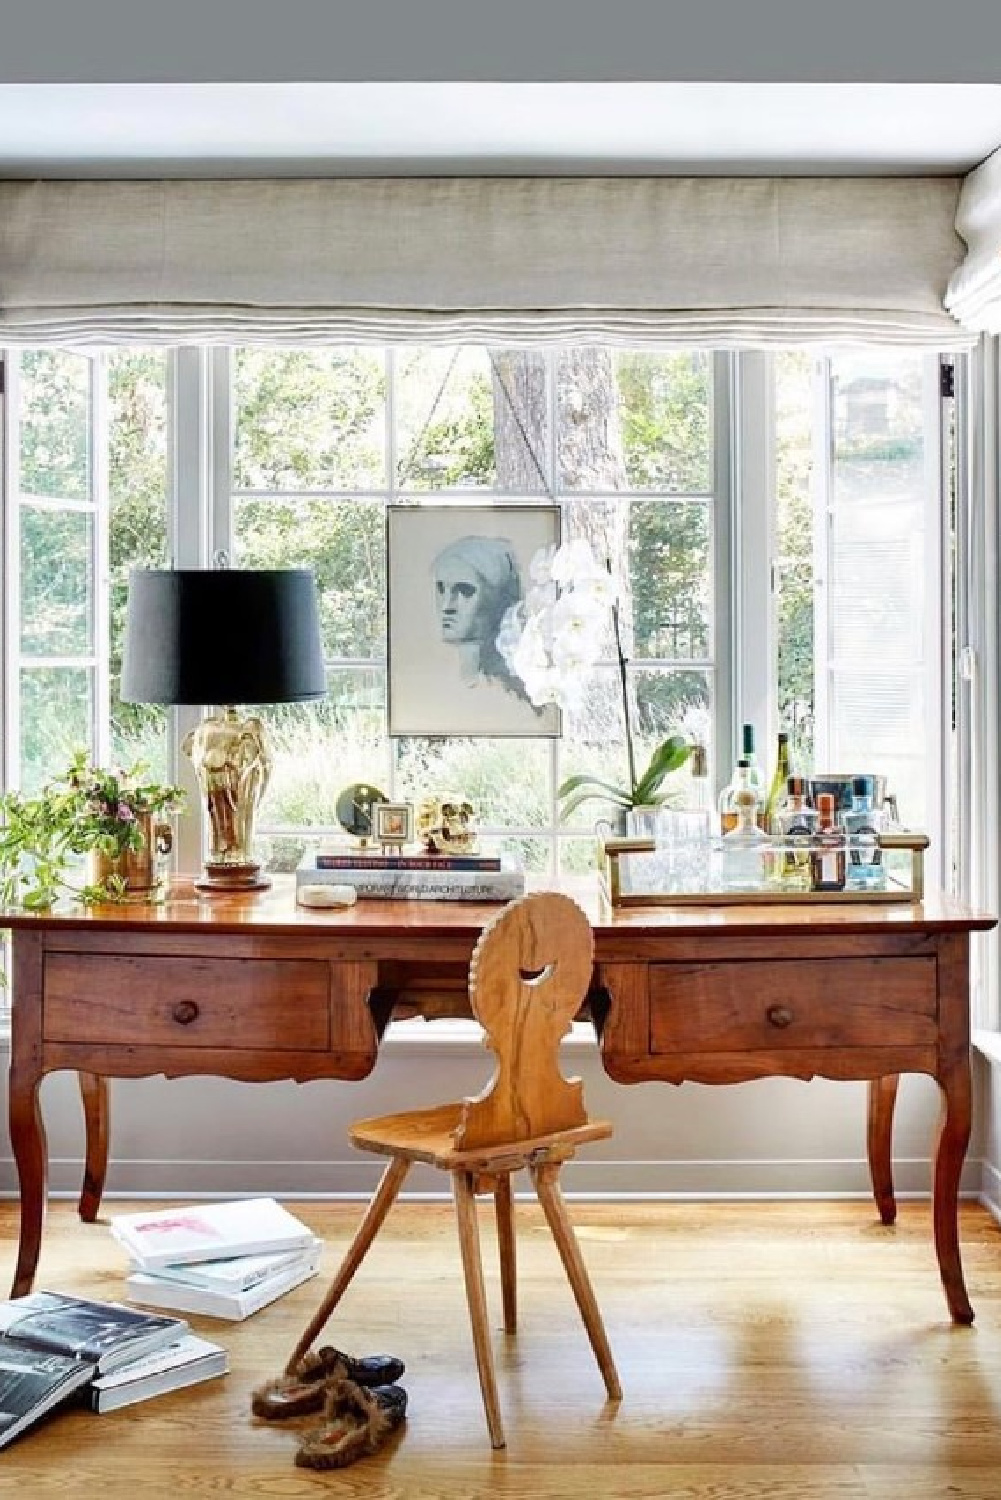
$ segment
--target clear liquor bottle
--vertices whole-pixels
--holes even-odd
[[[875,783],[873,776],[857,776],[852,781],[852,808],[841,815],[841,822],[847,839],[846,889],[862,891],[883,890],[886,886],[886,872],[878,842],[878,834],[882,825],[882,815],[874,806]]]
[[[775,830],[782,844],[781,869],[781,884],[786,890],[807,891],[812,888],[811,863],[811,847],[817,824],[817,812],[807,804],[805,779],[791,774],[787,779],[785,796],[775,817]]]
[[[721,840],[721,880],[724,891],[753,891],[763,889],[766,883],[764,857],[772,842],[760,828],[757,821],[760,805],[758,794],[745,780],[736,791],[734,799],[737,823]],[[746,768],[739,764],[737,769],[746,772]]]
[[[846,857],[845,832],[835,823],[835,797],[828,793],[820,793],[817,798],[818,824],[812,840],[810,853],[811,889],[815,891],[840,891],[844,889],[846,877]]]
[[[748,791],[753,793],[756,804],[760,805],[759,795],[751,780],[751,771],[750,762],[742,756],[737,763],[733,778],[721,791],[718,803],[720,830],[721,835],[725,836],[734,830],[738,823],[738,798],[741,793]]]

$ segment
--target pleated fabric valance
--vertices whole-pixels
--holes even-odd
[[[966,257],[951,279],[946,293],[946,307],[967,329],[1001,335],[1001,150],[998,150],[967,176],[962,187],[955,226],[969,248]]]
[[[0,342],[118,343],[307,342],[589,342],[725,347],[876,342],[959,347],[972,341],[942,307],[945,289],[964,252],[953,225],[961,182],[955,178],[850,179],[822,178],[369,178],[363,179],[0,183]]]

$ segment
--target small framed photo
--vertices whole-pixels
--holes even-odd
[[[409,803],[396,803],[385,801],[373,805],[373,833],[375,841],[386,847],[399,848],[412,841],[414,824],[413,806]]]
[[[520,678],[511,671],[496,644],[504,615],[524,598],[530,585],[532,559],[539,550],[558,545],[560,528],[559,507],[539,503],[388,507],[387,516],[388,642],[388,727],[390,736],[559,736],[561,729],[560,711],[555,705],[534,706]]]

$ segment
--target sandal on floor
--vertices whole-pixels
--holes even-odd
[[[322,1410],[330,1382],[345,1379],[364,1387],[389,1385],[398,1380],[405,1370],[403,1361],[391,1355],[374,1355],[355,1358],[329,1345],[314,1351],[307,1351],[298,1362],[294,1371],[271,1380],[253,1390],[251,1406],[254,1415],[269,1420],[282,1420]]]
[[[322,1470],[344,1467],[376,1451],[390,1434],[404,1422],[407,1405],[407,1391],[395,1384],[365,1388],[350,1380],[340,1380],[329,1387],[325,1405],[323,1425],[305,1435],[296,1453],[296,1466]]]

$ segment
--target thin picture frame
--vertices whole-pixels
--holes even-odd
[[[400,505],[387,507],[387,714],[389,736],[510,737],[558,737],[561,732],[561,713],[555,705],[536,707],[496,649],[496,636],[505,610],[525,596],[533,557],[539,550],[560,544],[560,507],[538,503],[429,506]]]
[[[412,842],[414,834],[414,806],[410,803],[404,802],[400,803],[385,801],[374,805],[373,812],[373,839],[384,846],[401,847]]]

